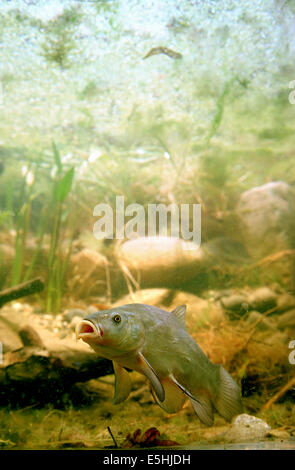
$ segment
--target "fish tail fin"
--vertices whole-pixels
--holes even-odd
[[[240,388],[237,384],[221,365],[219,365],[219,376],[220,380],[219,391],[217,396],[214,401],[214,406],[220,415],[226,419],[227,421],[231,421],[233,417],[237,415],[242,413],[243,409],[242,405]]]

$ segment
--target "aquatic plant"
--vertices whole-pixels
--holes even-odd
[[[65,212],[63,205],[71,189],[75,172],[74,167],[64,172],[62,161],[58,149],[53,141],[53,152],[57,171],[53,186],[51,203],[49,207],[52,214],[52,227],[50,235],[50,245],[48,259],[48,277],[47,284],[46,311],[58,311],[60,307],[62,293],[65,280],[65,276],[67,269],[72,246],[73,236],[73,230],[71,230],[70,240],[68,250],[64,257],[60,244],[61,242],[60,238],[61,226]]]
[[[99,88],[94,80],[90,80],[85,86],[78,94],[79,98],[82,100],[86,99],[90,99],[96,97],[99,91]]]
[[[63,70],[71,65],[69,58],[69,54],[75,49],[76,45],[73,38],[74,34],[73,26],[77,25],[81,20],[81,14],[78,8],[74,7],[64,10],[62,14],[51,20],[46,24],[44,25],[45,35],[45,41],[41,44],[42,50],[42,54],[48,62],[57,63]]]
[[[29,225],[31,213],[32,203],[34,196],[33,189],[35,178],[30,166],[25,166],[23,169],[23,178],[20,195],[20,200],[21,204],[16,215],[16,226],[15,249],[15,255],[12,268],[11,284],[14,285],[19,283],[22,278],[24,266],[24,257]]]
[[[1,196],[4,207],[0,214],[0,225],[8,235],[3,235],[2,243],[8,245],[10,238],[8,230],[12,230],[14,247],[14,256],[12,260],[10,273],[6,273],[5,280],[7,287],[16,285],[30,279],[34,274],[45,276],[46,285],[45,298],[45,310],[55,312],[59,310],[66,279],[66,275],[70,257],[75,226],[77,218],[73,214],[72,202],[66,206],[65,202],[70,192],[75,172],[74,167],[65,167],[56,146],[53,142],[53,166],[52,161],[45,164],[41,158],[37,161],[22,166],[22,177],[17,176],[14,181],[8,181],[4,178],[5,189]],[[66,247],[60,245],[67,235],[68,243]],[[4,267],[4,257],[0,263]],[[40,302],[44,298],[40,297]]]
[[[0,228],[4,226],[9,225],[11,218],[13,214],[12,212],[8,210],[5,210],[0,212]]]
[[[43,55],[47,61],[55,63],[64,69],[70,66],[70,62],[68,57],[70,52],[75,48],[75,44],[72,39],[71,35],[68,31],[64,31],[58,34],[54,34],[50,37],[47,37],[46,41],[42,43]]]

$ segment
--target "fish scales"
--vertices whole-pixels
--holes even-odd
[[[130,379],[126,368],[135,370],[146,376],[151,383],[153,396],[156,402],[167,412],[175,412],[182,408],[184,401],[188,396],[196,413],[202,422],[209,426],[213,424],[213,410],[215,410],[228,421],[242,412],[241,396],[239,387],[223,367],[212,363],[186,329],[184,316],[187,308],[183,305],[178,307],[171,312],[152,306],[144,304],[129,304],[94,313],[83,319],[77,326],[76,335],[91,346],[97,354],[113,361],[115,377],[115,388],[114,403],[119,403],[127,398],[131,389]]]

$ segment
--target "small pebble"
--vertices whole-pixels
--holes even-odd
[[[224,438],[226,442],[244,442],[251,441],[260,440],[266,437],[269,432],[271,431],[271,427],[263,420],[251,415],[245,414],[241,414],[236,417],[233,422],[229,430],[225,432]]]
[[[290,437],[289,433],[287,431],[279,429],[273,429],[268,432],[268,436],[273,437],[284,440],[289,439]]]

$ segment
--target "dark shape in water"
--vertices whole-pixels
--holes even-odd
[[[178,59],[182,58],[182,54],[181,54],[170,49],[165,47],[159,46],[161,47],[157,47],[150,49],[150,51],[142,58],[144,59],[148,58],[148,57],[159,54],[164,54],[174,59]]]

